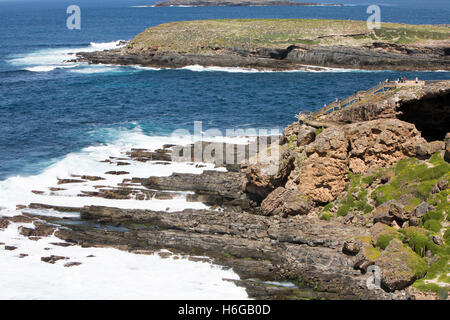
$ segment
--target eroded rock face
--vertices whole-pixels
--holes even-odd
[[[413,125],[396,119],[382,119],[355,124],[351,124],[339,127],[332,127],[325,130],[319,135],[314,142],[305,147],[308,158],[303,162],[300,169],[301,173],[298,186],[299,193],[307,195],[316,203],[327,203],[332,201],[345,190],[345,186],[349,170],[356,174],[365,173],[370,169],[390,166],[405,158],[417,156],[417,145],[428,144]]]
[[[243,187],[244,191],[256,196],[261,201],[267,197],[270,193],[278,187],[285,184],[290,173],[294,168],[294,158],[287,146],[279,148],[279,160],[278,164],[270,161],[264,161],[264,159],[255,164],[249,165],[245,171],[246,180]]]
[[[427,265],[425,261],[414,253],[411,249],[405,247],[401,241],[397,239],[393,239],[377,260],[376,265],[380,267],[382,272],[381,284],[389,291],[391,291],[403,289],[410,285],[417,279],[423,276],[426,270]]]
[[[387,119],[385,120],[378,120],[355,124],[348,125],[344,129],[349,142],[349,167],[355,174],[365,173],[369,168],[388,167],[407,157],[416,156],[417,152],[416,146],[428,143],[421,136],[419,132],[412,124],[394,119]]]
[[[261,207],[261,211],[263,214],[268,216],[277,215],[284,217],[296,215],[305,215],[309,213],[313,206],[310,200],[306,196],[299,194],[297,190],[287,189],[280,187],[273,192],[262,202]]]
[[[320,203],[327,203],[335,199],[339,194],[345,190],[345,180],[348,170],[347,150],[348,146],[348,142],[344,132],[339,128],[330,128],[318,135],[315,142],[307,146],[305,150],[308,157],[301,166],[299,192],[308,196],[314,201]]]

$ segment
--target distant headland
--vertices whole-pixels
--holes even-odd
[[[368,29],[365,21],[300,19],[225,19],[219,20],[185,21],[168,23],[149,28],[123,47],[108,51],[79,53],[77,59],[95,64],[139,65],[147,67],[168,68],[179,68],[192,65],[280,70],[298,69],[306,66],[378,70],[450,70],[450,60],[448,56],[450,37],[450,29],[446,27],[423,25],[411,25],[388,23],[383,23],[381,29],[372,30]]]
[[[343,6],[343,4],[326,4],[306,2],[299,2],[287,0],[165,0],[156,3],[153,7],[163,7],[186,6],[198,7],[211,6],[331,6]]]

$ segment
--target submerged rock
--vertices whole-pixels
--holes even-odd
[[[52,264],[56,264],[55,263],[60,260],[65,260],[70,259],[67,257],[53,255],[50,255],[52,256],[45,257],[41,257],[41,261]]]

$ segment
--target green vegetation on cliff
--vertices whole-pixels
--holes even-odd
[[[409,263],[417,271],[418,279],[413,286],[423,291],[430,291],[438,294],[448,291],[450,284],[450,235],[448,205],[450,178],[450,165],[437,152],[428,161],[422,161],[415,158],[410,158],[399,161],[394,167],[379,169],[363,175],[348,174],[349,180],[346,194],[333,202],[326,205],[318,216],[322,219],[329,220],[341,216],[347,217],[351,212],[353,217],[358,217],[362,219],[353,219],[364,225],[371,226],[375,218],[378,209],[387,206],[382,212],[392,214],[393,222],[403,220],[406,224],[399,223],[400,228],[395,229],[385,224],[378,223],[378,236],[369,243],[368,248],[378,248],[382,254],[395,238],[400,241],[408,248]],[[419,205],[425,208],[422,214],[413,213]],[[428,266],[423,262],[425,258],[428,262]]]
[[[223,48],[230,49],[286,48],[292,45],[335,45],[358,46],[372,45],[373,43],[406,44],[417,44],[429,40],[441,40],[450,39],[450,28],[441,26],[396,24],[392,23],[383,23],[381,29],[373,31],[367,29],[366,21],[308,19],[225,19],[221,20],[208,20],[173,22],[160,25],[147,29],[130,42],[129,49],[138,52],[151,48],[163,52],[198,53],[211,53],[219,51]]]

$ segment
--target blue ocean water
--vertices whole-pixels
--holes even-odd
[[[358,90],[365,89],[387,78],[408,77],[426,79],[450,79],[450,72],[286,72],[282,73],[206,72],[187,70],[147,70],[130,67],[88,66],[73,65],[62,62],[73,52],[110,46],[113,41],[131,39],[148,27],[171,21],[225,18],[321,18],[367,20],[366,5],[356,1],[345,7],[245,7],[171,8],[143,8],[131,6],[153,3],[145,0],[85,1],[0,1],[0,181],[12,176],[36,174],[68,153],[75,152],[89,146],[107,143],[115,140],[124,132],[140,129],[144,135],[165,135],[178,128],[192,130],[194,121],[203,121],[203,128],[282,128],[293,121],[295,114],[302,110],[314,110],[335,99],[344,97]],[[383,21],[419,24],[449,24],[450,9],[447,0],[424,6],[424,2],[390,1],[381,5]],[[66,28],[67,4],[79,4],[82,11],[82,29],[70,31]]]

